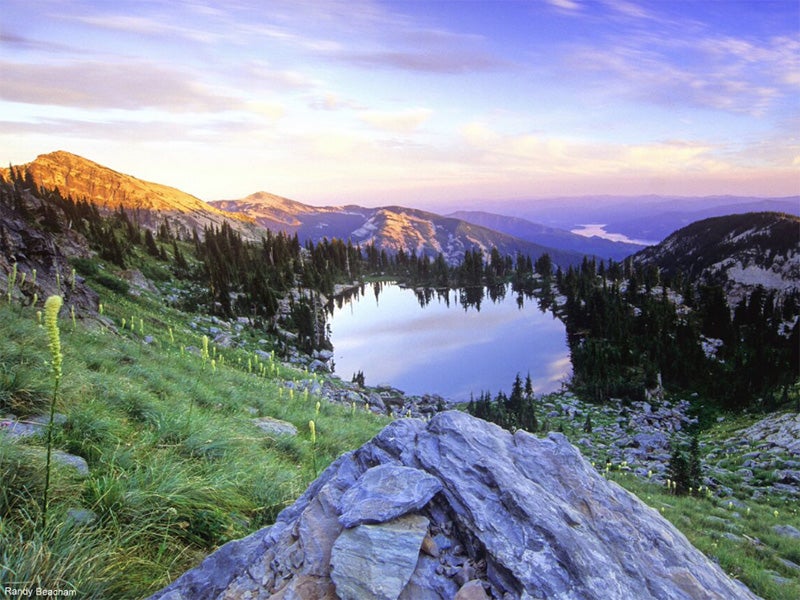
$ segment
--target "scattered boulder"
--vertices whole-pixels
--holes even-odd
[[[334,461],[294,504],[280,513],[274,525],[224,546],[156,595],[151,600],[197,600],[216,598],[380,598],[425,600],[439,598],[551,598],[591,600],[614,598],[660,599],[717,598],[757,598],[692,546],[676,528],[626,490],[602,477],[560,433],[541,439],[522,431],[512,433],[461,412],[450,411],[436,414],[429,422],[413,419],[395,420],[370,442]],[[401,505],[398,488],[408,482],[413,500]],[[393,509],[378,509],[382,497]],[[438,555],[429,551],[433,541]]]
[[[270,417],[259,417],[251,420],[255,425],[265,433],[269,435],[281,435],[296,436],[298,432],[297,428],[291,423]]]
[[[62,451],[53,449],[51,457],[54,463],[75,469],[75,470],[79,476],[86,477],[90,474],[88,463],[84,458]]]
[[[776,525],[772,527],[772,528],[775,533],[781,536],[800,540],[800,530],[790,525]]]

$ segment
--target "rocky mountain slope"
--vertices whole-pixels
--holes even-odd
[[[30,194],[21,194],[20,206],[14,207],[10,202],[0,201],[0,283],[8,293],[8,300],[17,300],[24,304],[33,305],[37,300],[42,301],[52,294],[60,294],[79,312],[93,312],[98,306],[98,294],[84,283],[83,278],[74,272],[69,261],[76,258],[88,258],[92,252],[84,236],[66,227],[63,217],[59,217],[64,226],[61,232],[55,232],[46,227],[32,226],[28,219],[32,214],[41,213],[43,201]],[[5,200],[2,195],[10,192],[0,184],[0,198]],[[14,278],[16,273],[17,285],[9,285],[9,278]]]
[[[143,225],[154,228],[166,221],[176,230],[187,236],[196,228],[200,234],[205,226],[219,227],[225,221],[246,237],[256,239],[258,231],[251,219],[241,213],[230,214],[210,205],[195,197],[172,187],[145,181],[129,175],[123,174],[64,150],[38,156],[34,161],[15,167],[22,173],[29,172],[36,185],[52,189],[58,188],[62,195],[71,197],[76,200],[85,199],[103,210],[112,211],[122,208]],[[0,173],[9,180],[9,169],[0,169]]]
[[[674,527],[632,495],[600,476],[562,434],[553,433],[542,440],[521,430],[513,434],[460,412],[438,413],[430,422],[408,419],[395,421],[367,444],[335,461],[292,506],[282,512],[274,525],[226,545],[156,595],[151,600],[219,598],[302,598],[383,599],[490,598],[637,599],[756,598],[740,583],[733,580],[695,548]]]
[[[589,255],[593,255],[603,259],[611,258],[618,261],[642,249],[643,245],[611,241],[594,236],[590,237],[574,234],[566,230],[535,223],[525,219],[481,211],[457,211],[447,216],[456,218],[519,238],[546,246],[569,250]]]
[[[302,241],[338,238],[362,245],[374,244],[377,249],[392,253],[403,250],[435,257],[441,252],[450,264],[456,264],[463,259],[465,252],[478,248],[487,253],[495,246],[502,255],[528,254],[534,259],[547,252],[556,264],[565,266],[579,263],[583,255],[579,250],[534,242],[455,218],[446,217],[430,212],[398,206],[371,208],[350,205],[338,207],[314,207],[260,191],[241,200],[214,201],[211,205],[223,210],[246,215],[262,226],[292,234],[296,233]]]
[[[800,217],[782,213],[763,212],[715,217],[696,222],[673,233],[658,245],[644,249],[633,257],[634,262],[645,265],[655,263],[668,278],[680,274],[687,279],[701,283],[722,285],[729,297],[729,303],[733,305],[760,284],[767,290],[774,290],[780,295],[800,291]]]

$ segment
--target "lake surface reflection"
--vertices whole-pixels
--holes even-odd
[[[485,391],[495,394],[501,390],[508,392],[517,373],[524,378],[529,372],[537,394],[557,390],[571,371],[564,324],[549,312],[542,312],[533,298],[524,301],[508,287],[492,291],[477,289],[469,290],[429,291],[425,294],[393,284],[367,284],[360,295],[337,299],[328,320],[334,350],[335,372],[348,381],[358,371],[364,371],[367,385],[388,384],[410,394],[437,393],[450,400],[464,401]]]

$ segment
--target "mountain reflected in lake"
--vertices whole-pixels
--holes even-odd
[[[537,393],[557,390],[571,371],[565,327],[550,311],[543,312],[532,297],[526,298],[506,287],[447,290],[418,290],[403,288],[391,282],[364,285],[358,292],[335,299],[328,321],[334,352],[335,372],[348,381],[355,372],[363,371],[368,385],[388,384],[410,394],[437,393],[450,400],[466,401],[484,391],[509,390],[516,374],[530,375]]]

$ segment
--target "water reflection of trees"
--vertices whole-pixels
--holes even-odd
[[[510,293],[515,294],[518,308],[523,309],[526,302],[535,301],[539,309],[543,312],[553,309],[555,305],[555,296],[548,277],[543,280],[505,283],[485,286],[441,287],[420,286],[409,288],[414,294],[421,308],[427,307],[430,303],[435,301],[450,307],[451,302],[457,302],[465,311],[473,309],[479,312],[486,298],[494,304],[503,302]],[[326,308],[327,314],[332,316],[335,310],[339,310],[358,301],[371,291],[375,298],[376,302],[380,302],[380,294],[389,286],[403,285],[395,281],[377,281],[348,288],[337,295],[329,302]]]

